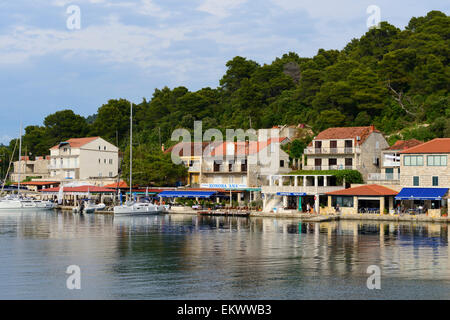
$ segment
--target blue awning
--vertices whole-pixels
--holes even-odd
[[[403,188],[397,195],[395,198],[397,200],[441,200],[445,195],[448,191],[448,188]]]
[[[215,194],[216,194],[216,192],[206,191],[164,191],[160,193],[159,192],[158,197],[171,198],[208,198]]]
[[[280,196],[304,196],[308,195],[306,193],[292,192],[277,192],[277,195]]]

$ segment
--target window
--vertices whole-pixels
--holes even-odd
[[[104,150],[106,151],[106,146],[104,146]]]
[[[113,159],[109,159],[109,164],[113,164]]]
[[[280,160],[280,167],[284,167],[284,163],[285,165],[284,161],[285,160]]]
[[[104,159],[104,164],[106,164],[106,159]]]
[[[423,156],[413,155],[405,155],[404,158],[404,166],[423,166]]]
[[[328,161],[329,166],[337,165],[337,159],[335,158],[329,158]]]
[[[101,146],[97,147],[100,149],[98,150],[101,150]]]
[[[419,186],[419,177],[418,176],[414,176],[413,179],[413,186]]]
[[[112,172],[109,172],[109,177],[112,177]]]
[[[353,197],[351,196],[334,196],[333,199],[332,204],[335,208],[336,205],[338,205],[341,207],[353,207]]]
[[[439,186],[439,177],[437,176],[433,176],[432,179],[432,186]]]
[[[427,157],[427,165],[430,166],[447,166],[447,156],[445,155],[430,155],[428,156]]]
[[[98,159],[99,165],[101,163],[101,159]]]

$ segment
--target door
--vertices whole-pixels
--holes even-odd
[[[315,153],[321,153],[322,149],[322,141],[315,141]]]
[[[321,170],[322,160],[323,159],[315,159],[315,170]]]
[[[336,140],[332,140],[331,142],[330,140],[330,152],[332,153],[336,153],[337,151],[337,142]]]
[[[386,180],[393,180],[393,168],[387,168],[385,169],[386,175]]]

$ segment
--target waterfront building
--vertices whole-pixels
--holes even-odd
[[[339,127],[326,129],[317,135],[304,151],[303,160],[303,170],[333,170],[350,169],[360,171],[366,182],[370,173],[381,173],[380,164],[381,151],[389,146],[381,132],[372,125],[364,127]]]
[[[15,161],[13,164],[13,171],[10,175],[10,180],[13,182],[18,182],[19,176],[20,171],[20,177],[21,181],[22,181],[28,178],[36,178],[45,179],[49,178],[48,166],[50,163],[50,156],[36,156],[34,160],[30,160],[30,156],[22,156],[21,161]]]
[[[273,175],[269,177],[269,184],[262,186],[261,191],[263,195],[263,210],[266,212],[307,212],[307,207],[311,208],[310,212],[320,213],[320,206],[325,207],[327,203],[326,193],[343,189],[345,189],[344,182],[338,184],[336,179],[333,175],[316,173],[318,174],[297,175],[293,174]]]
[[[257,188],[269,183],[269,177],[275,174],[281,174],[290,172],[289,161],[289,155],[281,149],[281,144],[287,140],[287,138],[270,138],[265,141],[225,142],[215,145],[210,145],[207,156],[203,157],[201,183],[201,187],[206,188],[229,188],[236,189]]]
[[[367,182],[370,184],[374,184],[375,183],[383,185],[400,185],[400,152],[423,143],[421,141],[414,139],[408,140],[399,140],[393,145],[381,151],[381,173],[369,173]]]
[[[170,153],[174,152],[182,161],[188,170],[187,183],[188,186],[196,188],[200,186],[201,172],[203,156],[204,151],[212,142],[182,142],[166,150],[165,153]]]
[[[118,148],[100,137],[87,137],[85,138],[73,138],[54,146],[50,150],[50,162],[48,168],[50,172],[50,179],[59,181],[63,180],[68,181],[89,181],[96,180],[99,184],[112,183],[117,178],[118,172]]]
[[[327,193],[328,198],[327,209],[326,211],[330,213],[336,213],[338,207],[338,212],[342,214],[356,214],[360,213],[377,214],[386,214],[394,212],[394,198],[398,193],[398,191],[382,186],[374,184],[364,185],[330,192]]]
[[[446,206],[450,209],[450,199],[448,193],[450,186],[450,161],[449,157],[450,153],[450,138],[438,138],[413,147],[400,152],[400,184],[403,188],[396,198],[403,201],[405,206],[411,209],[421,207],[425,210],[440,211],[439,208]],[[438,211],[433,214],[438,214]]]

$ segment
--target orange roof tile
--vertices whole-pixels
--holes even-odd
[[[359,196],[390,196],[397,195],[398,192],[386,187],[374,184],[366,185],[335,191],[327,193],[327,195],[338,195]]]
[[[423,143],[423,142],[416,139],[412,139],[408,140],[399,140],[393,145],[385,149],[386,150],[404,150],[418,145]]]
[[[432,140],[416,146],[401,152],[403,154],[424,153],[450,153],[450,138],[437,138]]]
[[[98,137],[94,137],[76,138],[72,138],[66,141],[64,141],[59,144],[52,147],[51,149],[57,149],[60,147],[61,143],[67,143],[73,148],[79,148],[87,144],[88,143],[97,139],[101,137],[96,136]]]
[[[60,182],[56,182],[40,181],[30,181],[28,182],[21,182],[21,185],[39,186],[53,185],[60,184]],[[14,185],[18,185],[18,183],[13,183]]]
[[[124,181],[119,181],[121,182],[117,183],[118,182],[110,184],[104,186],[104,188],[128,188],[128,186],[126,182]]]
[[[361,139],[358,144],[362,144],[372,132],[381,132],[377,130],[372,126],[365,126],[363,127],[339,127],[329,128],[319,133],[314,139],[315,140],[343,139],[355,139],[359,136]],[[312,143],[309,144],[312,145]]]

